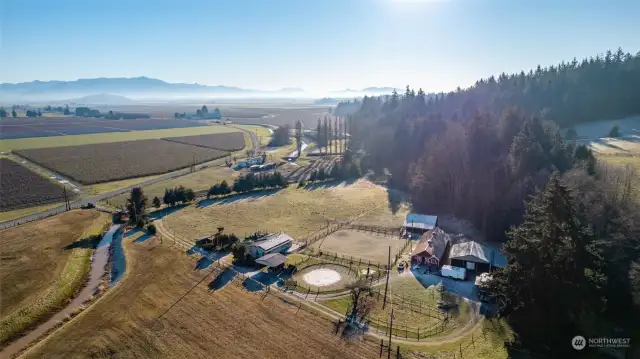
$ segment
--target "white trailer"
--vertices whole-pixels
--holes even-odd
[[[462,280],[466,279],[466,269],[449,265],[443,265],[441,269],[441,275],[445,277]]]

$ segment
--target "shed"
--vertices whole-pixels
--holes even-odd
[[[270,268],[276,268],[282,266],[285,262],[287,257],[279,253],[271,253],[263,256],[255,260],[256,263],[266,266]]]
[[[403,226],[403,229],[406,234],[416,234],[420,235],[437,227],[438,217],[436,216],[411,213],[406,216]]]
[[[271,253],[284,253],[293,245],[293,239],[285,233],[280,232],[278,233],[271,233],[258,238],[247,245],[247,251],[250,256],[254,258],[259,258]]]
[[[432,267],[440,267],[442,263],[448,248],[451,241],[451,236],[439,228],[435,228],[423,234],[420,240],[412,252],[411,257],[412,263],[422,264],[426,264]]]
[[[452,245],[449,257],[452,265],[465,268],[470,271],[474,271],[480,273],[488,272],[494,268],[503,268],[507,265],[507,260],[505,256],[497,250],[473,241],[468,241]]]

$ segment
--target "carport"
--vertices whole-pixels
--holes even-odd
[[[279,253],[270,253],[259,258],[255,260],[256,263],[267,267],[272,271],[282,269],[286,260],[286,256]]]

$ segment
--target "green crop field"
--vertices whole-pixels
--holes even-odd
[[[2,152],[25,149],[38,148],[46,148],[77,145],[107,143],[151,139],[158,139],[171,137],[186,136],[209,134],[229,132],[237,132],[239,129],[221,125],[206,126],[155,130],[103,133],[92,134],[74,135],[47,137],[14,139],[0,140],[0,151]]]

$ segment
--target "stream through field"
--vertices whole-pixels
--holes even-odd
[[[92,258],[88,281],[86,285],[74,299],[64,308],[48,320],[0,351],[0,358],[9,358],[22,350],[33,341],[37,339],[48,331],[56,326],[85,302],[94,295],[106,270],[110,257],[110,251],[113,247],[111,277],[110,281],[111,285],[115,284],[122,276],[126,268],[124,252],[122,248],[122,225],[112,225],[104,235],[94,252]]]

